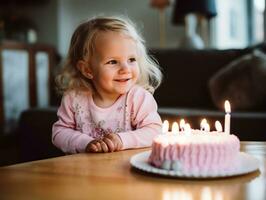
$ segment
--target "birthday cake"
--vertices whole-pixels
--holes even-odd
[[[152,144],[151,153],[148,162],[155,167],[170,170],[181,171],[186,172],[198,172],[205,173],[203,172],[229,171],[237,166],[237,156],[240,150],[240,142],[237,136],[223,132],[213,131],[210,132],[208,131],[191,129],[190,134],[181,131],[177,135],[170,132],[162,134],[155,138]]]

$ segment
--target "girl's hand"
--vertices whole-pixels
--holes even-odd
[[[109,152],[109,150],[107,144],[102,140],[94,140],[90,142],[87,146],[85,151],[88,152],[96,153],[100,153],[105,152],[103,153]]]
[[[106,144],[107,144],[109,151],[109,152],[118,151],[122,149],[122,142],[119,136],[119,135],[112,133],[105,135],[103,139],[103,140],[105,143]]]

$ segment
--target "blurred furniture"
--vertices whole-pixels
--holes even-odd
[[[203,49],[206,44],[209,40],[209,20],[217,15],[215,0],[176,0],[174,5],[173,12],[173,23],[177,25],[185,25],[185,34],[183,38],[181,38],[178,46],[179,48],[194,49]],[[198,30],[200,30],[200,34],[198,34]]]
[[[218,179],[204,179],[204,181],[187,179],[173,178],[164,177],[142,172],[131,167],[130,163],[130,159],[133,155],[150,149],[127,150],[113,153],[78,154],[65,156],[10,166],[0,168],[0,192],[2,199],[15,199],[18,197],[21,199],[78,199],[151,199],[155,200],[164,199],[229,199],[240,200],[244,199],[248,200],[259,199],[266,199],[265,189],[266,181],[266,162],[265,158],[266,150],[266,142],[241,142],[241,150],[259,159],[260,163],[260,170],[244,175],[233,177]],[[99,189],[105,192],[99,192]]]
[[[15,129],[20,113],[24,110],[33,107],[48,107],[52,101],[50,96],[52,91],[51,87],[52,81],[52,70],[56,62],[56,51],[52,46],[37,44],[29,44],[14,42],[2,42],[0,45],[0,132],[9,133]]]
[[[204,118],[207,118],[211,125],[211,129],[214,130],[214,124],[216,120],[218,120],[223,123],[224,119],[224,111],[217,108],[211,97],[209,85],[210,79],[220,70],[236,59],[251,52],[255,49],[260,49],[265,52],[266,46],[265,44],[261,44],[255,47],[251,47],[244,49],[236,49],[220,50],[210,49],[198,50],[162,49],[154,49],[150,51],[150,54],[154,56],[158,61],[162,69],[164,76],[161,86],[156,90],[154,95],[159,107],[159,112],[163,120],[178,121],[183,118],[191,124],[193,128],[199,128],[200,121]],[[249,108],[242,110],[235,110],[233,104],[232,107],[231,132],[237,135],[241,140],[262,141],[266,140],[265,130],[266,116],[266,97],[263,96],[265,104],[258,108]],[[250,98],[256,98],[255,96]]]
[[[23,15],[14,13],[13,10],[17,5],[14,5],[9,7],[7,4],[1,5],[2,1],[0,3],[2,10],[1,9],[2,12],[0,18],[0,42],[3,40],[15,41],[18,42],[31,43],[35,43],[37,40],[37,26],[32,19]]]
[[[164,47],[166,43],[166,39],[165,26],[165,8],[170,5],[170,0],[150,0],[150,5],[153,7],[158,9],[159,11],[159,25],[160,41],[160,47]]]
[[[53,123],[58,120],[56,115],[57,107],[51,107],[49,108],[33,108],[23,111],[20,117],[19,122],[18,129],[16,133],[17,146],[18,156],[18,162],[23,162],[37,160],[59,156],[66,155],[54,146],[51,141],[52,129]]]

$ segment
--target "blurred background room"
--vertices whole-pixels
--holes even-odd
[[[195,126],[201,116],[208,116],[210,120],[218,118],[222,119],[224,113],[221,103],[226,97],[232,104],[232,110],[236,112],[232,121],[232,131],[237,131],[241,140],[266,140],[266,136],[263,132],[266,124],[266,90],[260,85],[265,85],[266,76],[265,35],[266,22],[265,7],[265,0],[133,0],[0,0],[0,166],[62,155],[64,155],[51,144],[51,127],[56,118],[56,110],[60,102],[60,96],[56,94],[54,82],[54,78],[67,53],[70,38],[74,30],[79,23],[94,16],[105,15],[121,15],[130,18],[136,25],[145,39],[148,50],[152,56],[158,60],[164,75],[164,80],[162,85],[155,94],[162,118],[176,119],[182,116],[188,119]],[[223,83],[226,79],[227,85]]]

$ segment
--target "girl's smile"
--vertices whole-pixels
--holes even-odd
[[[96,99],[108,99],[108,102],[114,102],[120,95],[124,94],[129,91],[132,86],[135,85],[138,79],[139,75],[138,55],[135,41],[127,35],[121,33],[111,32],[106,32],[100,33],[95,42],[95,54],[91,57],[89,66],[91,75],[93,78],[91,79],[94,86],[97,92],[94,97]]]

